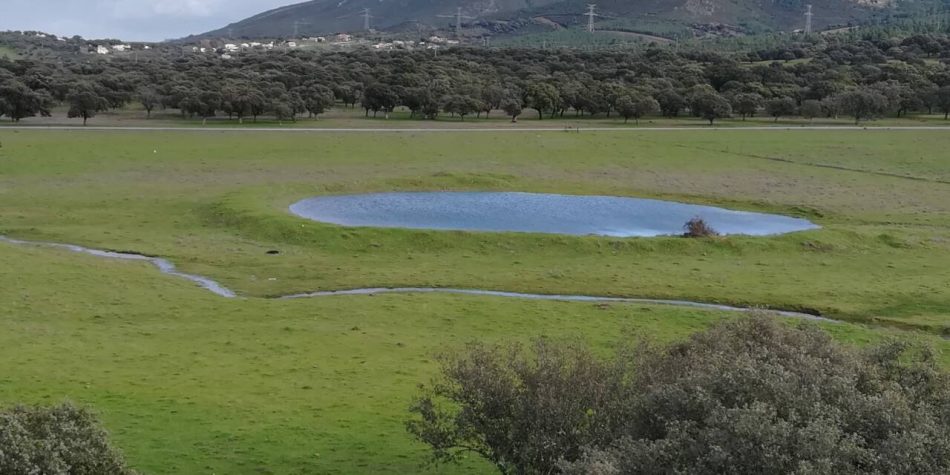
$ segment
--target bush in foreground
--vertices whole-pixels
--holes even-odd
[[[135,473],[126,466],[120,453],[110,445],[107,433],[101,428],[97,419],[90,412],[67,403],[56,407],[28,407],[20,406],[0,411],[0,474],[9,475],[63,474],[74,475],[117,475]]]
[[[493,463],[501,473],[617,474],[622,473],[947,473],[950,469],[950,376],[938,368],[928,350],[894,342],[863,351],[839,345],[813,324],[791,327],[761,315],[720,324],[685,341],[665,346],[642,342],[621,347],[611,358],[599,358],[582,344],[539,340],[531,347],[472,344],[462,352],[442,357],[442,375],[413,403],[409,431],[432,448],[435,461],[449,462],[475,452]]]

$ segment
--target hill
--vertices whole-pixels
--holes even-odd
[[[450,32],[454,29],[456,11],[462,10],[464,36],[514,36],[585,27],[588,0],[336,0],[315,0],[274,9],[197,37],[266,38],[329,34],[339,32],[358,32],[365,29],[364,11],[370,12],[369,25],[373,30],[406,34],[437,31]],[[806,4],[812,4],[814,11],[814,29],[820,29],[863,22],[900,13],[909,9],[946,4],[945,0],[605,0],[600,0],[597,6],[596,29],[601,30],[652,34],[665,37],[714,35],[723,36],[798,29],[803,27]]]

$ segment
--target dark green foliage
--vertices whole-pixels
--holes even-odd
[[[67,403],[56,407],[28,407],[20,406],[0,411],[0,473],[7,475],[34,475],[38,474],[63,475],[118,475],[135,473],[125,465],[122,455],[109,442],[108,435],[101,427],[95,416],[88,411]]]
[[[466,115],[469,115],[483,110],[484,106],[482,102],[470,96],[457,94],[448,96],[444,99],[442,109],[443,110],[448,113],[458,115],[462,121]]]
[[[730,103],[722,96],[714,92],[701,92],[692,99],[690,106],[694,114],[705,119],[712,125],[716,119],[731,117],[732,109]]]
[[[802,103],[799,111],[800,115],[804,118],[810,120],[823,115],[824,111],[821,102],[816,100],[807,100]]]
[[[674,117],[687,110],[712,122],[734,113],[748,118],[766,106],[775,118],[791,116],[804,101],[819,100],[827,117],[857,112],[861,120],[881,115],[903,116],[917,112],[950,112],[943,109],[941,88],[950,87],[950,68],[942,58],[950,57],[950,37],[944,34],[893,36],[870,34],[850,35],[762,37],[742,50],[723,52],[699,45],[650,46],[633,49],[604,51],[448,48],[437,56],[422,50],[393,51],[385,54],[363,48],[346,52],[288,51],[246,51],[224,61],[211,53],[181,56],[181,50],[164,44],[136,54],[142,58],[74,54],[14,61],[0,58],[0,83],[6,92],[0,98],[0,113],[6,117],[48,111],[55,101],[68,102],[71,91],[91,91],[102,99],[97,109],[121,107],[134,99],[142,102],[149,117],[155,107],[177,109],[184,116],[210,117],[223,112],[230,118],[266,115],[291,119],[304,112],[317,116],[338,101],[351,108],[361,101],[367,115],[388,114],[401,105],[409,109],[413,118],[437,118],[444,105],[456,106],[458,96],[477,101],[476,115],[492,113],[515,96],[524,108],[536,108],[539,119],[566,115],[610,117],[619,111],[625,119],[636,118],[628,94],[654,97],[663,116]],[[857,103],[853,91],[873,93],[883,98],[881,104]],[[11,98],[27,98],[26,106],[19,106]],[[708,94],[726,97],[728,105]],[[19,107],[23,112],[8,112]]]
[[[682,342],[669,345],[622,343],[611,358],[598,358],[582,344],[538,340],[530,350],[520,346],[470,345],[465,351],[442,358],[442,376],[413,403],[409,432],[432,447],[435,461],[453,461],[472,451],[495,463],[501,473],[740,473],[946,473],[950,468],[950,375],[938,369],[930,351],[894,341],[862,352],[836,343],[815,325],[790,326],[762,315],[721,323]]]
[[[950,84],[941,88],[934,93],[934,103],[937,109],[944,114],[944,119],[950,118]]]
[[[529,85],[526,91],[526,101],[528,106],[538,111],[539,119],[543,119],[545,111],[550,111],[553,115],[560,106],[560,96],[556,88],[550,84],[542,83],[536,83]]]
[[[147,117],[150,117],[153,109],[161,104],[161,97],[154,89],[148,88],[141,88],[137,95],[138,99],[147,113]]]
[[[666,117],[675,117],[679,115],[680,111],[686,107],[686,102],[682,95],[671,89],[665,89],[656,94],[656,98],[659,104],[662,114]]]
[[[16,123],[22,118],[31,117],[40,114],[49,116],[49,108],[52,101],[48,94],[43,91],[35,91],[17,79],[10,78],[5,80],[0,80],[0,117],[6,116]]]
[[[84,127],[89,119],[95,117],[98,112],[105,110],[109,108],[109,103],[107,99],[99,94],[90,84],[79,84],[75,89],[70,92],[67,99],[70,107],[67,114],[69,118],[82,118]]]
[[[365,110],[367,116],[371,110],[374,116],[380,111],[387,113],[391,112],[399,104],[399,98],[392,86],[381,83],[373,83],[366,87],[363,93],[362,105]]]
[[[521,102],[518,98],[508,97],[502,104],[502,108],[508,116],[512,117],[512,123],[517,122],[517,118],[521,115],[523,111],[523,107]]]
[[[660,110],[660,105],[654,98],[635,93],[623,94],[617,101],[616,107],[619,115],[624,118],[626,123],[630,118],[634,118],[638,124],[640,119],[645,116],[656,113]]]
[[[778,98],[773,98],[766,102],[765,107],[766,112],[776,120],[783,116],[790,116],[796,114],[796,105],[795,100],[790,97],[782,97]]]
[[[840,112],[849,115],[855,119],[855,124],[857,124],[862,120],[867,120],[878,116],[884,113],[887,108],[888,104],[887,98],[879,92],[867,89],[857,89],[842,93],[833,97],[832,101],[836,103]]]
[[[763,97],[757,93],[752,92],[748,93],[739,93],[732,96],[731,101],[732,108],[736,113],[740,114],[744,121],[746,117],[754,117],[754,116],[763,103]]]
[[[318,84],[314,84],[303,88],[299,91],[299,96],[308,112],[313,116],[317,116],[324,113],[328,109],[332,107],[335,101],[334,93],[329,87]]]

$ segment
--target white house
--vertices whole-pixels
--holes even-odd
[[[298,46],[296,42],[294,41],[289,41],[288,43],[287,41],[287,46],[291,48],[295,48]]]
[[[104,55],[109,54],[110,52],[109,48],[105,46],[101,45],[97,45],[96,50],[97,54]]]
[[[122,44],[118,44],[120,45],[114,45],[113,44],[112,49],[117,52],[124,52],[132,49],[130,45]]]
[[[235,52],[239,50],[240,49],[237,45],[233,44],[224,44],[224,49],[229,52]]]

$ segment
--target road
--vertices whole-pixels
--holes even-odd
[[[264,132],[263,133],[426,133],[526,132],[532,133],[549,132],[571,133],[592,132],[659,132],[682,131],[726,132],[735,131],[827,131],[831,130],[850,131],[916,131],[925,130],[950,132],[950,126],[875,126],[871,127],[855,126],[765,126],[731,127],[604,127],[558,128],[554,127],[544,128],[533,127],[529,128],[512,127],[508,128],[493,127],[489,128],[285,128],[272,127],[222,128],[192,127],[161,127],[85,126],[11,126],[0,126],[0,131],[6,130],[21,131],[29,130],[36,131],[115,131],[194,132],[209,133],[213,132],[230,133]]]

